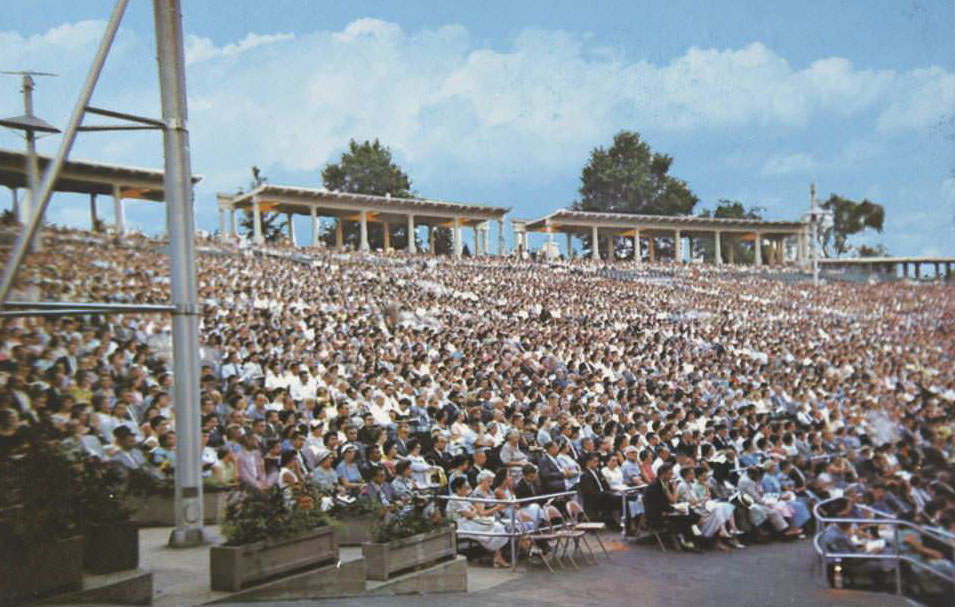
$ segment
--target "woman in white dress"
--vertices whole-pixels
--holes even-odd
[[[480,544],[494,555],[493,565],[497,568],[505,568],[509,566],[500,551],[508,542],[505,527],[494,519],[490,512],[479,503],[468,502],[466,498],[470,489],[466,478],[462,476],[454,479],[451,483],[452,498],[447,505],[447,517],[456,523],[460,537],[472,539]],[[483,535],[468,536],[467,531],[479,532]],[[491,536],[484,533],[501,534]]]

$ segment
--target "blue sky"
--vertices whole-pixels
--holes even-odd
[[[887,206],[886,232],[864,237],[899,254],[955,254],[955,180],[955,3],[950,1],[848,0],[837,2],[489,2],[274,2],[184,1],[194,171],[206,177],[196,191],[198,226],[215,229],[215,193],[246,185],[249,165],[260,165],[273,183],[319,185],[321,166],[338,157],[349,138],[381,137],[410,175],[419,195],[512,206],[516,217],[539,216],[573,201],[589,151],[623,128],[639,131],[654,149],[674,156],[673,174],[686,180],[707,208],[723,197],[762,207],[771,218],[796,218],[808,204],[808,182],[815,181],[822,197],[834,192],[853,198],[867,197]],[[112,4],[108,2],[4,0],[0,36],[0,69],[40,68],[63,76],[38,82],[37,113],[55,124],[64,124]],[[93,103],[151,115],[158,114],[150,2],[133,2]],[[82,135],[74,157],[161,167],[159,138],[149,133]],[[54,199],[50,220],[85,225],[86,202],[64,196]],[[163,221],[159,205],[128,203],[128,223],[151,231]],[[0,115],[20,113],[18,82],[0,79]],[[0,147],[21,147],[14,134],[0,131]],[[41,141],[41,151],[54,151],[56,139]]]

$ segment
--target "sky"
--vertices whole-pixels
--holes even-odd
[[[215,194],[249,186],[249,166],[258,165],[271,183],[319,187],[321,167],[338,159],[350,139],[380,138],[412,179],[414,192],[424,197],[513,207],[512,217],[537,218],[576,200],[582,171],[592,148],[609,145],[616,131],[637,130],[653,149],[673,156],[672,174],[686,181],[700,200],[697,211],[727,198],[762,208],[767,219],[796,219],[809,208],[809,184],[815,181],[821,199],[835,193],[854,199],[868,198],[886,207],[885,231],[856,238],[855,243],[882,244],[897,255],[955,255],[955,0],[837,0],[793,2],[676,0],[664,3],[635,0],[483,2],[183,0],[192,170],[204,177],[196,189],[197,226],[212,231],[218,226]],[[61,75],[37,82],[36,114],[58,126],[65,125],[113,4],[100,0],[0,0],[0,70],[40,69]],[[151,2],[133,0],[91,104],[149,116],[160,115]],[[158,133],[81,133],[71,157],[159,168],[163,165]],[[88,204],[81,197],[56,195],[47,218],[58,224],[89,226]],[[126,213],[128,225],[154,234],[164,227],[162,206],[129,200]],[[0,116],[22,113],[18,79],[0,76]],[[10,131],[0,129],[0,147],[21,149],[23,141]],[[57,137],[41,139],[40,153],[55,153]],[[308,219],[295,222],[300,241],[308,238]]]

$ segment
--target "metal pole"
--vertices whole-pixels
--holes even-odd
[[[154,9],[160,90],[164,128],[164,148],[165,166],[164,185],[167,210],[167,226],[170,242],[170,271],[172,303],[176,309],[173,313],[174,400],[177,438],[175,481],[175,509],[176,529],[171,533],[169,544],[175,547],[195,546],[203,542],[202,484],[200,462],[199,369],[198,344],[198,313],[195,266],[193,199],[187,119],[184,48],[179,0],[154,0]]]
[[[27,128],[25,132],[26,146],[26,164],[28,195],[25,201],[23,215],[29,218],[31,211],[38,206],[33,203],[37,198],[39,179],[39,170],[36,146],[36,134],[32,128]],[[34,82],[30,74],[23,74],[22,81],[24,100],[24,111],[26,116],[30,117],[34,116],[33,109],[33,98]],[[37,231],[30,243],[29,251],[39,251],[40,242],[39,231]]]
[[[899,528],[896,523],[893,527],[896,563],[895,572],[896,594],[902,595],[901,565],[900,552],[901,552],[899,532]]]
[[[71,149],[90,98],[128,3],[128,0],[117,0],[86,80],[63,135],[61,143],[56,155],[47,167],[37,195],[32,201],[33,212],[30,216],[24,215],[24,228],[17,238],[0,282],[0,302],[5,301],[14,281],[17,272],[27,252],[28,245],[37,229],[53,191],[55,183]]]
[[[511,506],[511,526],[510,530],[511,534],[510,538],[511,558],[512,571],[516,571],[517,567],[517,539],[515,534],[517,529],[516,524],[516,517],[517,505],[516,503]]]

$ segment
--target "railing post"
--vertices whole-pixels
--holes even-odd
[[[511,528],[510,533],[511,555],[511,562],[512,570],[516,572],[517,566],[517,555],[516,518],[517,504],[516,502],[512,505],[511,512]]]
[[[896,594],[901,596],[902,592],[901,569],[901,550],[898,524],[893,524],[893,529],[895,549],[896,559],[895,575],[896,587]]]

